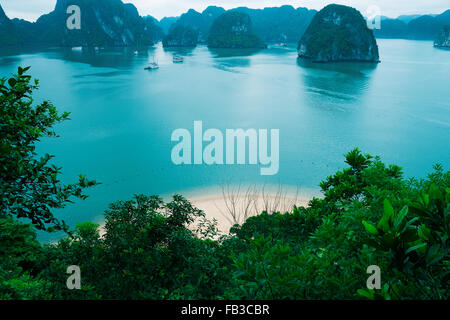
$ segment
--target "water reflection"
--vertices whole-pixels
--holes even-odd
[[[6,56],[8,57],[1,57],[0,55],[0,67],[12,65],[19,65],[22,59],[18,57],[12,57]]]
[[[246,56],[251,56],[265,49],[224,49],[208,48],[214,58],[222,58]]]
[[[162,47],[164,52],[170,53],[171,54],[175,56],[192,56],[193,50],[194,52],[195,47],[172,47],[166,48],[168,47]]]
[[[362,94],[367,90],[371,78],[371,74],[377,67],[378,63],[359,63],[353,62],[331,63],[315,63],[302,59],[298,59],[297,63],[302,69],[302,75],[307,92],[311,93],[310,98],[315,100],[313,96],[317,96],[318,101],[324,97],[329,99],[324,101],[339,102],[353,101],[359,99]]]
[[[62,48],[54,52],[57,58],[60,58],[69,61],[88,64],[94,67],[101,67],[124,68],[131,66],[134,63],[136,56],[143,57],[147,57],[149,54],[149,48],[142,48],[138,50],[131,48],[110,48],[106,49],[102,48],[95,48],[91,47],[89,48]]]

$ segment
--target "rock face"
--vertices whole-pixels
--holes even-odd
[[[379,62],[379,56],[378,47],[372,31],[368,28],[365,20],[359,11],[350,7],[332,4],[326,7],[317,13],[299,43],[298,48],[298,53],[299,57],[311,60],[315,62],[329,62],[350,61],[373,62]]]
[[[248,14],[236,11],[228,11],[220,16],[214,21],[209,34],[208,41],[208,47],[213,48],[266,48],[265,43],[253,32],[251,20],[250,16]]]
[[[151,33],[152,35],[154,30],[149,30],[150,26],[140,17],[136,8],[131,4],[125,4],[120,0],[58,0],[55,9],[51,13],[41,16],[35,23],[31,23],[21,20],[15,19],[14,22],[21,33],[21,37],[25,45],[60,46],[67,46],[71,47],[78,46],[101,46],[105,47],[118,46],[144,46],[152,44]],[[67,19],[72,15],[67,13],[67,8],[71,5],[76,5],[80,7],[81,13],[81,30],[69,30],[67,27]]]
[[[167,36],[163,40],[163,47],[196,47],[198,40],[198,31],[189,26],[179,25],[175,25],[171,30]]]
[[[435,40],[434,45],[435,47],[442,48],[449,48],[450,50],[450,26],[445,26],[442,30],[437,39]]]

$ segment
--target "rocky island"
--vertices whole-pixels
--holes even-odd
[[[245,13],[234,11],[229,11],[216,18],[210,30],[207,43],[209,48],[256,48],[267,48],[266,44],[253,32],[251,20],[250,16]]]
[[[379,62],[379,57],[378,46],[372,31],[367,26],[367,24],[360,12],[353,8],[347,6],[331,4],[327,6],[316,14],[310,25],[301,39],[298,46],[298,57],[317,62],[338,62],[342,61],[369,62]]]
[[[7,44],[15,45],[20,44],[44,46],[73,47],[81,46],[86,47],[100,47],[131,46],[138,47],[151,45],[159,38],[162,32],[151,20],[145,21],[139,14],[135,6],[131,4],[125,4],[120,0],[57,0],[55,9],[51,12],[42,16],[34,23],[19,19],[9,20],[0,7],[0,46]],[[82,13],[81,29],[76,28],[69,30],[67,26],[68,15],[67,10],[69,5],[77,5]]]
[[[437,38],[434,43],[434,46],[438,48],[446,48],[450,49],[450,26],[446,25],[448,26],[444,26],[444,27]]]

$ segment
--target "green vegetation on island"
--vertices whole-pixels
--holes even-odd
[[[64,185],[59,182],[60,169],[47,163],[52,156],[36,157],[35,146],[41,137],[55,136],[53,125],[68,118],[68,113],[60,114],[50,102],[35,105],[32,97],[38,87],[24,68],[19,68],[17,75],[0,81],[0,192],[0,299],[437,299],[448,300],[450,205],[450,174],[437,164],[427,179],[404,179],[401,167],[384,163],[355,149],[344,156],[347,167],[326,178],[320,185],[324,197],[311,199],[308,207],[294,207],[290,212],[265,212],[231,228],[229,234],[220,235],[214,223],[207,220],[204,213],[180,196],[167,203],[156,196],[137,195],[132,200],[113,203],[105,214],[105,234],[100,236],[98,225],[88,222],[79,224],[57,243],[42,244],[36,240],[36,230],[70,230],[53,216],[52,210],[67,205],[72,197],[86,198],[82,190],[97,183],[81,176],[78,184]],[[68,266],[78,265],[82,273],[81,290],[69,290],[66,285]],[[381,290],[367,290],[367,268],[374,265],[381,269]]]
[[[245,13],[234,11],[229,11],[218,17],[214,22],[211,28],[208,39],[208,47],[213,48],[266,48],[266,44],[253,32],[251,19],[249,15]]]
[[[309,59],[315,62],[359,61],[364,62],[379,62],[379,57],[378,46],[372,31],[367,26],[365,19],[358,10],[347,6],[333,4],[327,6],[316,14],[314,18],[300,41],[298,45],[298,53],[300,58]]]

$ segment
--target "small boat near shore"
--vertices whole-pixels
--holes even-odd
[[[180,56],[174,56],[173,58],[173,62],[176,63],[182,63],[184,62],[184,58]]]

